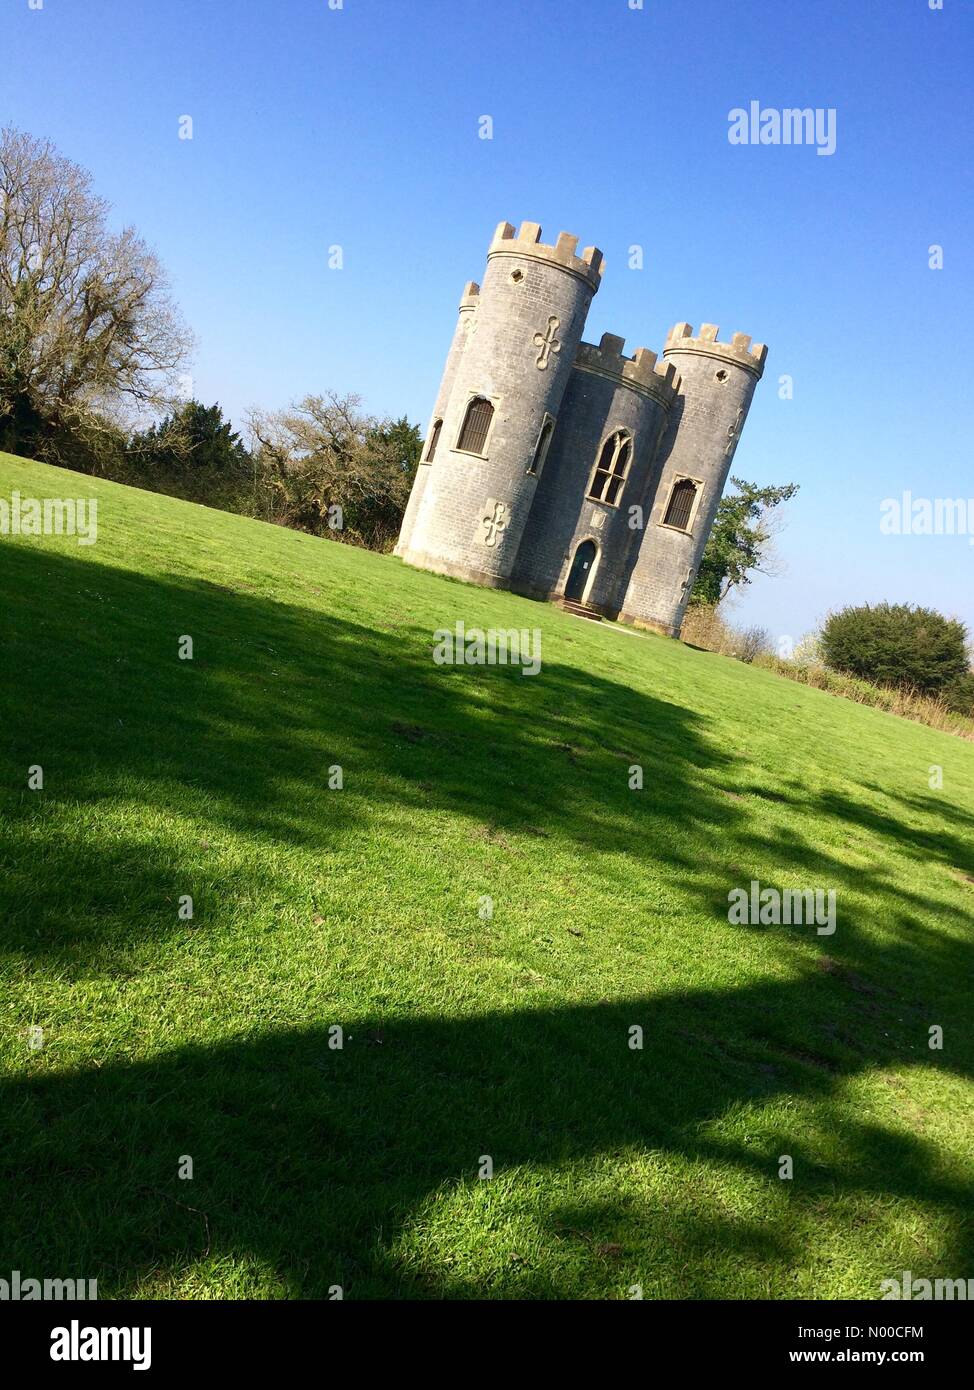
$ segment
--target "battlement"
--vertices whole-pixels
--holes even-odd
[[[459,308],[461,312],[466,311],[471,311],[476,309],[479,299],[480,287],[477,282],[470,281],[466,283],[460,303]]]
[[[576,355],[575,365],[578,369],[610,378],[643,394],[651,396],[668,408],[671,404],[680,386],[680,376],[673,363],[659,361],[655,352],[646,348],[638,348],[631,359],[623,354],[625,339],[606,332],[602,337],[598,346],[582,342]]]
[[[670,330],[664,349],[664,356],[671,352],[697,352],[707,356],[729,360],[752,372],[759,380],[762,375],[767,354],[767,347],[763,344],[752,344],[751,336],[741,333],[733,333],[730,343],[718,342],[718,326],[711,324],[702,324],[698,335],[694,336],[692,325],[686,322],[677,324]]]
[[[554,246],[541,243],[541,225],[524,221],[516,233],[513,225],[505,221],[498,225],[488,251],[488,260],[497,256],[526,256],[556,265],[586,282],[595,293],[599,288],[604,267],[603,253],[596,247],[585,247],[580,256],[576,254],[579,238],[561,231]]]

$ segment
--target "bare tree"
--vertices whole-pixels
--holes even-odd
[[[33,441],[52,431],[91,426],[100,414],[117,415],[125,403],[138,408],[164,409],[175,399],[179,372],[185,365],[193,342],[170,298],[165,274],[157,258],[130,226],[113,233],[107,225],[109,205],[92,191],[91,175],[43,141],[8,127],[0,132],[0,432],[7,442]]]
[[[395,539],[409,494],[421,447],[420,432],[406,421],[383,420],[362,414],[358,395],[310,395],[288,409],[271,413],[251,411],[249,423],[255,466],[255,486],[262,493],[266,518],[318,533],[327,531],[339,538],[378,549],[389,547]],[[335,508],[340,509],[341,525],[334,529]]]

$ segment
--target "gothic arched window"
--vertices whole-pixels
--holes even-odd
[[[443,423],[442,419],[437,418],[434,422],[430,433],[429,440],[425,456],[425,462],[431,462],[434,457],[442,428]]]
[[[607,438],[603,444],[598,457],[587,495],[590,500],[602,501],[610,505],[617,505],[630,466],[632,454],[632,439],[626,431],[619,430]]]
[[[484,397],[474,397],[468,404],[456,446],[456,450],[480,455],[483,454],[494,411],[493,404]]]
[[[677,481],[672,489],[664,518],[663,524],[687,531],[693,510],[697,492],[697,486],[692,480],[684,478]]]
[[[555,423],[552,416],[545,414],[531,462],[527,470],[528,474],[540,475],[549,447]]]

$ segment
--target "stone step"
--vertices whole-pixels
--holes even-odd
[[[562,597],[556,601],[562,609],[576,616],[583,617],[592,621],[602,621],[602,615],[594,609],[577,601]]]

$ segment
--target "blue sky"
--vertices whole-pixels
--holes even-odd
[[[478,279],[496,222],[541,221],[546,241],[565,229],[602,248],[608,266],[585,333],[591,341],[607,330],[659,351],[671,323],[712,321],[770,344],[768,365],[738,452],[734,470],[755,481],[801,483],[778,542],[782,573],[753,583],[735,616],[797,639],[834,605],[882,598],[928,603],[974,624],[974,547],[967,536],[889,536],[879,533],[880,501],[908,489],[919,498],[974,498],[968,334],[972,332],[971,78],[974,71],[974,6],[964,0],[822,0],[646,0],[634,11],[629,0],[346,0],[338,11],[321,0],[42,0],[5,1],[0,10],[0,119],[47,138],[93,173],[96,186],[160,253],[198,343],[194,391],[241,421],[248,406],[278,407],[312,390],[358,391],[369,409],[427,423],[464,280]],[[756,100],[764,107],[835,108],[837,152],[825,158],[808,146],[731,146],[727,113]],[[630,245],[644,246],[644,269],[628,269]],[[943,245],[944,269],[929,269],[928,247]],[[344,269],[329,269],[329,245],[343,247]],[[793,377],[793,400],[779,399],[780,375]],[[493,117],[493,140],[478,138],[480,116]],[[193,117],[193,140],[177,138],[182,115]]]

